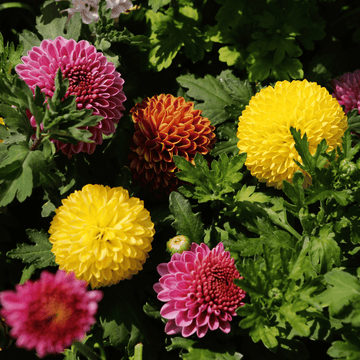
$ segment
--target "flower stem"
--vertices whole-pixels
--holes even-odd
[[[136,360],[141,360],[144,358],[142,357],[143,351],[143,345],[144,344],[140,343],[136,345],[134,349],[134,355],[133,359]]]
[[[86,345],[81,343],[82,342],[75,341],[73,344],[76,349],[90,360],[104,360],[104,359],[94,352],[90,347]]]

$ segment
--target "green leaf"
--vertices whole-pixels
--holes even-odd
[[[234,155],[239,154],[239,148],[236,146],[239,140],[236,135],[237,131],[237,124],[225,123],[216,128],[216,132],[217,140],[214,147],[211,151],[211,155],[215,157],[223,153],[225,153],[230,155]],[[219,141],[223,139],[225,141]]]
[[[199,109],[203,110],[203,116],[208,117],[212,125],[218,125],[226,121],[228,116],[224,106],[233,104],[234,100],[230,96],[221,83],[221,81],[208,74],[202,80],[201,78],[197,79],[194,75],[184,75],[180,76],[176,79],[181,86],[189,89],[186,94],[190,97],[204,102],[196,104],[195,109]]]
[[[190,187],[185,185],[179,189],[179,191],[195,198],[200,202],[204,202],[218,200],[223,200],[223,195],[234,191],[239,187],[239,183],[244,175],[239,171],[242,167],[246,158],[246,154],[242,154],[236,155],[230,159],[228,157],[224,152],[219,156],[219,161],[213,160],[211,164],[211,170],[209,172],[208,163],[200,153],[197,153],[194,158],[195,166],[194,166],[183,158],[178,156],[174,156],[174,160],[176,165],[180,171],[175,174],[181,180],[192,183],[196,187]]]
[[[280,307],[279,312],[284,318],[300,336],[308,337],[310,334],[310,328],[307,324],[307,320],[303,317],[296,314],[297,312],[302,311],[308,308],[310,306],[306,302],[302,301],[298,301],[294,303],[288,303],[284,304]]]
[[[29,238],[35,245],[22,244],[18,244],[17,248],[9,251],[7,254],[10,258],[21,259],[25,263],[31,263],[34,267],[39,269],[48,267],[49,266],[56,266],[55,259],[55,255],[51,251],[52,245],[49,241],[48,234],[43,230],[28,229],[26,232]]]
[[[331,357],[341,360],[358,360],[360,357],[360,339],[358,334],[352,333],[342,335],[343,341],[334,341],[330,347],[327,352]]]
[[[100,323],[104,331],[103,338],[108,338],[111,345],[121,352],[126,348],[129,355],[133,355],[135,345],[141,342],[144,344],[144,348],[148,349],[148,353],[153,355],[160,351],[160,345],[158,341],[160,337],[158,330],[154,327],[149,319],[142,310],[142,306],[135,291],[144,286],[137,284],[133,280],[130,282],[121,281],[117,286],[103,289],[104,297],[99,308],[98,315],[100,319]]]
[[[28,51],[30,51],[33,47],[38,46],[40,45],[41,41],[35,34],[35,33],[26,29],[24,29],[22,33],[19,36],[19,42],[22,44],[23,48],[22,56],[26,56]]]
[[[327,224],[320,229],[318,236],[313,236],[310,241],[311,245],[309,250],[309,254],[311,259],[312,264],[317,272],[321,274],[331,271],[334,265],[339,267],[341,263],[341,250],[339,246],[335,240],[334,241],[335,234],[333,231],[331,224]]]
[[[268,200],[270,200],[268,196],[260,192],[255,192],[255,186],[249,186],[243,185],[242,187],[237,193],[234,198],[235,201],[248,201],[252,203],[255,202],[265,203],[270,201]]]
[[[218,77],[223,84],[224,88],[228,91],[230,96],[234,101],[238,102],[245,107],[249,102],[254,95],[252,88],[248,80],[242,81],[234,76],[230,70],[226,70],[221,72],[221,73]]]
[[[305,132],[301,138],[301,130],[297,131],[294,127],[290,127],[290,131],[294,139],[295,143],[295,148],[302,159],[303,164],[297,163],[302,169],[310,173],[312,177],[315,173],[315,168],[321,169],[327,164],[328,160],[323,154],[325,153],[328,148],[328,146],[325,139],[322,140],[317,147],[315,154],[312,156],[309,150],[309,143],[307,140],[307,135]]]
[[[224,46],[219,49],[219,60],[222,62],[226,62],[228,66],[233,66],[237,68],[242,69],[245,67],[245,60],[247,56],[246,50],[243,48],[239,48],[239,46]]]
[[[181,358],[187,360],[239,360],[244,356],[239,353],[229,349],[229,346],[226,344],[218,345],[220,344],[210,344],[205,347],[207,348],[202,347],[200,342],[180,337],[176,337],[171,339],[171,345],[167,346],[166,350],[170,351],[176,349],[184,349],[188,351],[187,353],[182,352]]]
[[[169,4],[172,1],[170,0],[148,0],[148,5],[151,6],[153,11],[156,12],[160,9],[159,8]]]
[[[331,287],[327,288],[324,292],[317,296],[317,300],[321,301],[324,306],[329,306],[330,315],[334,317],[337,316],[342,309],[344,307],[353,301],[360,301],[360,283],[358,278],[344,271],[337,269],[333,269],[333,270],[325,274],[324,278],[327,284],[331,285]]]
[[[279,331],[276,326],[272,326],[267,318],[266,313],[262,310],[258,304],[258,302],[254,302],[253,304],[246,304],[236,310],[237,314],[240,316],[246,316],[246,318],[240,321],[239,326],[245,329],[250,329],[249,334],[254,342],[257,343],[260,339],[265,346],[272,351],[275,352],[278,345],[277,336],[279,336]]]
[[[76,41],[78,41],[80,34],[82,24],[81,15],[79,12],[75,13],[68,21],[68,16],[66,16],[66,13],[62,15],[60,14],[61,8],[59,3],[55,1],[46,1],[43,5],[41,9],[42,15],[36,18],[36,28],[41,35],[42,35],[43,39],[49,39],[54,40],[56,37],[61,36],[68,40],[73,39]]]
[[[174,216],[175,220],[172,225],[176,230],[178,235],[183,235],[188,237],[191,241],[199,244],[203,242],[204,233],[203,226],[200,213],[193,214],[191,207],[190,202],[187,200],[180,194],[176,192],[172,192],[170,195],[169,200],[170,203],[169,208]]]

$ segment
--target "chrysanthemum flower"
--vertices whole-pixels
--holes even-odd
[[[300,169],[293,160],[303,163],[295,148],[295,143],[290,131],[290,126],[301,131],[302,137],[306,132],[309,143],[309,150],[311,154],[315,153],[318,144],[325,139],[329,147],[328,152],[342,145],[342,137],[347,127],[347,118],[337,101],[329,93],[325,88],[303,79],[303,81],[287,81],[277,82],[274,88],[270,86],[263,89],[252,98],[240,117],[237,135],[239,139],[238,146],[241,153],[247,152],[246,166],[260,182],[266,182],[267,186],[272,186],[281,189],[283,180],[291,182],[295,171]],[[305,172],[305,188],[311,184],[311,177]]]
[[[183,97],[162,94],[151,98],[145,98],[141,103],[137,103],[130,112],[135,124],[135,130],[130,157],[131,162],[130,167],[135,181],[139,182],[141,186],[154,190],[160,197],[164,192],[169,193],[178,188],[178,180],[175,176],[176,167],[173,159],[174,155],[182,156],[192,163],[196,152],[205,155],[209,153],[215,141],[214,127],[207,118],[201,116],[202,110],[194,110],[193,102],[186,102]]]
[[[207,333],[208,329],[213,330],[220,329],[227,334],[230,330],[230,322],[236,314],[235,310],[239,307],[245,305],[242,301],[245,296],[245,291],[238,287],[233,280],[237,278],[241,278],[228,251],[224,251],[224,247],[221,242],[211,251],[205,243],[200,245],[193,243],[190,251],[185,251],[181,254],[177,253],[173,254],[169,263],[162,263],[156,268],[161,276],[159,283],[154,284],[154,289],[158,294],[158,299],[167,303],[161,307],[160,315],[169,320],[165,327],[165,332],[170,335],[181,333],[185,338],[195,333],[201,338]]]
[[[127,98],[122,90],[124,81],[117,72],[113,63],[109,62],[103,54],[97,52],[95,47],[84,40],[77,42],[59,36],[54,40],[43,40],[39,47],[34,47],[29,51],[27,56],[21,58],[23,63],[16,66],[16,70],[20,78],[24,80],[34,93],[36,85],[40,87],[41,91],[51,98],[55,90],[55,75],[60,67],[64,77],[69,79],[70,85],[65,96],[76,95],[77,109],[93,109],[93,115],[99,115],[104,118],[95,126],[86,128],[94,135],[90,138],[94,143],[79,142],[77,145],[67,144],[55,140],[57,147],[70,158],[75,153],[82,152],[93,153],[97,144],[102,144],[103,139],[102,135],[109,135],[115,132],[115,125],[123,115],[121,111],[125,110],[123,103]]]
[[[40,358],[50,354],[61,353],[75,341],[81,341],[96,321],[94,316],[97,311],[98,303],[102,297],[102,292],[97,290],[87,291],[85,281],[81,281],[75,278],[74,274],[69,274],[59,269],[55,275],[43,270],[38,281],[29,281],[22,285],[17,285],[15,291],[4,291],[0,293],[0,300],[2,307],[0,314],[11,327],[10,335],[17,339],[16,345],[30,350],[35,349]]]
[[[347,73],[331,81],[332,86],[334,91],[332,96],[337,99],[340,105],[344,105],[346,114],[353,109],[359,109],[360,114],[360,70],[357,70],[353,73]]]
[[[133,197],[129,197],[128,191],[121,187],[113,188],[107,186],[90,184],[83,187],[81,191],[75,191],[66,199],[62,201],[63,205],[57,209],[49,230],[50,236],[49,240],[53,244],[52,251],[55,255],[55,262],[60,265],[60,269],[74,272],[77,278],[84,280],[94,288],[114,284],[126,278],[130,278],[140,270],[151,248],[154,232],[154,225],[151,221],[149,212],[144,208],[143,200]]]

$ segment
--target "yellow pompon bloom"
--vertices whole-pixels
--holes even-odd
[[[77,278],[84,280],[90,284],[92,288],[116,284],[123,279],[130,278],[140,270],[147,257],[147,253],[152,249],[151,244],[155,232],[153,223],[150,218],[150,214],[144,207],[143,201],[134,197],[129,197],[128,191],[121,187],[111,188],[107,186],[87,184],[79,191],[75,191],[66,199],[62,200],[63,205],[57,209],[49,230],[50,236],[49,240],[53,244],[52,251],[55,255],[55,261],[61,269],[70,272],[74,272]]]
[[[289,128],[294,127],[297,131],[301,129],[301,135],[307,134],[309,145],[309,150],[312,155],[316,152],[317,145],[325,138],[330,151],[342,145],[342,137],[348,126],[347,117],[336,99],[332,97],[326,89],[315,83],[304,80],[291,82],[285,81],[277,82],[274,88],[270,86],[263,89],[252,98],[240,117],[237,134],[240,153],[247,152],[247,158],[245,164],[252,174],[261,182],[266,182],[267,186],[273,186],[281,190],[283,180],[291,182],[295,172],[300,169],[293,160],[303,163],[295,148],[295,144]],[[303,171],[305,175],[304,187],[308,187],[311,183],[311,177]]]

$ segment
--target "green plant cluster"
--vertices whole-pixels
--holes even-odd
[[[282,191],[268,188],[251,176],[245,165],[246,154],[239,154],[236,134],[239,117],[254,94],[271,81],[307,78],[327,87],[332,76],[341,75],[342,69],[354,70],[351,56],[345,60],[340,49],[343,31],[347,36],[343,46],[354,47],[359,39],[359,28],[353,21],[359,9],[355,3],[307,0],[292,1],[278,0],[250,2],[242,0],[151,0],[141,3],[139,9],[121,15],[118,23],[114,23],[104,0],[100,4],[100,21],[84,26],[78,13],[70,19],[60,11],[69,7],[68,1],[44,1],[32,28],[18,33],[19,45],[6,42],[0,33],[0,115],[6,125],[0,125],[0,239],[0,292],[37,277],[44,268],[55,271],[57,267],[47,232],[56,209],[69,194],[89,183],[125,187],[130,194],[144,200],[156,230],[152,249],[142,271],[131,279],[103,289],[104,297],[99,306],[98,320],[81,344],[70,348],[60,357],[67,360],[98,359],[160,359],[291,360],[322,359],[356,360],[360,358],[360,178],[360,117],[357,109],[348,113],[349,128],[343,137],[343,147],[328,153],[325,139],[320,143],[315,154],[310,154],[306,134],[291,130],[302,164],[297,164],[312,177],[312,186],[303,190],[304,172],[295,173],[292,184],[284,182]],[[160,309],[163,304],[156,297],[153,286],[160,279],[155,267],[170,260],[165,243],[174,235],[185,235],[198,244],[205,243],[211,248],[222,242],[231,254],[242,277],[235,283],[246,291],[245,306],[238,309],[229,334],[210,332],[202,339],[166,335]],[[125,79],[126,113],[117,126],[116,133],[107,137],[92,155],[80,153],[69,159],[56,149],[52,139],[70,143],[88,140],[91,134],[82,127],[95,125],[100,119],[88,110],[77,110],[73,95],[64,99],[69,83],[59,71],[56,76],[56,91],[50,100],[37,88],[34,95],[13,69],[33,46],[38,46],[43,39],[53,39],[60,35],[68,39],[87,40],[112,61]],[[135,130],[128,110],[144,97],[169,92],[192,102],[216,128],[217,141],[208,158],[197,153],[193,164],[175,155],[176,175],[182,185],[179,190],[160,200],[154,198],[132,182],[128,158],[130,140]],[[17,358],[37,359],[35,355],[16,348],[5,324],[0,320],[0,358]],[[348,21],[336,39],[331,23],[338,10],[337,26]],[[36,131],[30,125],[27,109],[36,117]]]

